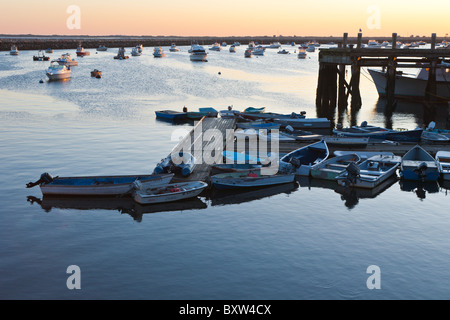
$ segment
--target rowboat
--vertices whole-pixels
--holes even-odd
[[[267,129],[265,130],[279,129],[281,125],[279,124],[274,123],[270,122],[254,121],[250,121],[252,122],[240,122],[236,123],[236,127],[238,128],[245,129]]]
[[[248,164],[242,163],[244,164],[233,163],[231,164],[223,163],[221,164],[213,164],[211,167],[213,174],[225,173],[230,172],[246,172],[259,169],[263,166],[259,164]]]
[[[350,163],[357,163],[361,160],[360,157],[355,154],[349,154],[340,156],[330,158],[322,162],[313,168],[311,168],[311,177],[315,178],[327,180],[332,180],[334,181],[337,176],[346,170],[346,169]]]
[[[142,187],[134,191],[133,199],[140,204],[153,204],[177,201],[192,198],[198,196],[204,189],[208,187],[207,183],[200,181],[194,181],[190,182],[172,184],[168,184],[164,186],[156,187]]]
[[[25,186],[29,188],[39,185],[43,195],[63,195],[86,196],[109,196],[124,195],[130,193],[135,187],[134,182],[139,180],[142,185],[154,187],[164,185],[171,181],[173,174],[132,175],[112,176],[90,176],[68,177],[53,177],[47,173],[43,173],[38,181],[29,183]]]
[[[438,151],[435,157],[438,164],[438,167],[440,171],[442,179],[445,180],[450,180],[450,151]]]
[[[157,164],[154,170],[154,174],[171,173],[179,173],[184,177],[188,176],[192,173],[196,166],[195,158],[192,154],[185,152],[180,152],[178,153],[174,153],[163,159]]]
[[[401,164],[401,170],[400,170],[402,178],[408,180],[431,181],[436,181],[439,177],[439,170],[437,160],[431,156],[428,152],[418,145],[416,145],[407,152],[403,157]]]
[[[423,129],[419,128],[412,130],[393,130],[375,126],[365,125],[363,126],[355,126],[348,128],[334,129],[333,132],[336,136],[366,138],[381,140],[385,140],[405,142],[419,142],[422,136]]]
[[[259,154],[254,155],[243,152],[237,152],[231,151],[225,150],[227,151],[223,151],[223,156],[225,160],[225,162],[229,163],[229,162],[233,163],[244,164],[260,164],[265,165],[270,164],[271,160],[278,159],[278,155],[274,153],[269,152],[265,155],[263,156],[257,155]]]
[[[331,127],[331,121],[326,118],[276,118],[272,121],[276,123],[277,123],[284,127],[290,126],[295,129],[305,129],[305,128],[309,129],[314,128],[314,129],[327,128],[327,129]]]
[[[204,117],[217,117],[218,113],[218,111],[213,108],[199,108],[199,111],[190,111],[186,112],[186,117],[191,120],[199,120],[203,118]]]
[[[159,111],[155,111],[156,117],[159,118],[167,120],[175,121],[184,120],[186,117],[186,112],[181,112],[169,110],[161,110]]]
[[[446,142],[450,141],[450,137],[447,136],[440,133],[429,131],[424,130],[421,136],[422,141],[431,142]]]
[[[246,188],[253,187],[262,187],[281,184],[293,182],[295,178],[295,174],[285,174],[265,175],[261,175],[260,170],[254,170],[256,171],[244,172],[238,172],[218,174],[211,177],[211,182],[214,187],[218,189]]]
[[[309,176],[311,168],[316,165],[327,159],[329,155],[329,150],[327,145],[325,141],[322,140],[320,141],[298,149],[291,152],[283,156],[279,161],[279,168],[280,172],[285,173],[294,173],[300,175]]]
[[[219,111],[219,113],[222,118],[234,118],[240,114],[240,112],[236,110],[223,110]]]
[[[357,137],[334,137],[330,136],[332,137],[323,137],[323,138],[327,144],[327,145],[334,146],[357,147],[366,147],[369,141],[369,138]]]
[[[247,113],[263,113],[265,111],[265,107],[256,108],[254,107],[248,107],[242,112]]]
[[[333,152],[335,156],[340,156],[348,154],[356,154],[359,158],[360,156],[361,161],[367,160],[367,159],[377,155],[392,156],[395,154],[391,152],[386,152],[366,151],[342,151],[338,150]]]
[[[242,112],[238,114],[243,118],[250,120],[267,120],[272,121],[275,119],[290,119],[301,118],[305,118],[305,112],[303,111],[298,114],[294,112],[290,114],[284,114],[268,112],[258,113],[257,113]]]
[[[376,155],[364,161],[358,165],[353,162],[346,167],[345,171],[338,175],[336,179],[339,185],[348,187],[367,188],[374,188],[393,176],[400,165],[401,161],[401,157],[397,156],[392,156]]]

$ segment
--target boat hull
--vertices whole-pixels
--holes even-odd
[[[184,112],[178,112],[172,111],[168,110],[170,111],[155,111],[156,116],[163,119],[175,121],[178,120],[184,120],[186,117],[186,113]]]
[[[274,122],[279,124],[283,127],[290,126],[295,129],[329,129],[331,126],[331,121],[325,118],[316,118],[310,119],[304,118],[306,119],[275,119],[273,120]]]
[[[52,74],[48,73],[46,74],[50,81],[51,80],[62,80],[66,79],[71,78],[71,73],[57,74]]]
[[[193,61],[203,62],[207,62],[207,54],[191,54],[190,56],[190,60]]]
[[[435,159],[427,152],[420,146],[416,146],[411,149],[405,154],[401,163],[400,173],[402,178],[406,180],[429,181],[437,181],[440,175],[438,164],[436,159]]]
[[[426,90],[427,82],[426,80],[418,79],[402,76],[396,76],[394,96],[399,99],[403,98],[406,99],[425,98],[425,94]],[[380,96],[385,97],[386,95],[386,77],[384,73],[380,71],[368,69],[371,76],[376,87],[377,92]],[[436,81],[436,95],[439,100],[444,100],[449,101],[450,99],[449,82]]]
[[[297,175],[304,176],[309,176],[311,168],[315,165],[319,164],[327,159],[329,155],[329,151],[326,142],[320,141],[296,150],[282,157],[279,161],[279,168],[280,172],[285,173],[289,173],[293,172]]]
[[[249,177],[235,178],[219,178],[218,175],[211,177],[211,182],[215,188],[220,190],[229,189],[245,188],[258,187],[262,187],[281,184],[293,182],[295,178],[295,174],[285,174],[281,175],[265,176],[261,176],[254,178]]]
[[[82,196],[114,196],[128,194],[134,187],[134,181],[139,180],[143,186],[161,186],[169,183],[173,176],[173,174],[165,174],[161,175],[119,176],[105,176],[67,177],[55,178],[50,184],[41,184],[40,188],[43,195],[59,195]]]
[[[186,190],[181,189],[183,186],[187,186],[192,183],[171,184],[167,185],[167,189],[174,189],[179,188],[182,190],[178,191],[170,192],[159,194],[150,194],[146,193],[145,189],[136,191],[133,198],[137,203],[142,204],[154,204],[161,203],[178,201],[195,197],[199,195],[208,185],[206,183],[198,181],[194,185],[193,187]]]

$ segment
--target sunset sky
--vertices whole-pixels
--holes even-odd
[[[30,0],[8,1],[2,0],[0,15],[0,34],[83,35],[166,35],[191,36],[262,36],[266,35],[305,36],[339,36],[346,31],[351,36],[355,36],[361,27],[364,36],[386,36],[395,32],[402,36],[417,35],[429,35],[436,32],[438,37],[443,36],[450,32],[450,24],[448,17],[450,6],[450,0],[430,0],[426,1],[410,0],[373,0],[369,1],[339,0],[221,0],[170,0],[166,1],[122,0],[48,0],[40,1]],[[73,21],[73,11],[67,12],[69,6],[77,6],[79,10],[79,28],[69,29],[67,20]]]

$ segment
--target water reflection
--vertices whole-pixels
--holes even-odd
[[[414,192],[418,198],[422,201],[426,198],[427,191],[429,193],[435,193],[439,192],[439,185],[437,181],[433,181],[427,182],[408,180],[405,180],[401,179],[399,185],[400,183],[400,189],[403,191],[410,192]]]
[[[285,194],[290,194],[298,189],[298,185],[295,181],[295,183],[290,183],[279,185],[267,187],[259,188],[251,188],[243,190],[221,190],[213,189],[209,196],[212,206],[217,206],[243,203],[270,197],[276,195],[284,193]]]
[[[140,222],[142,221],[143,214],[176,211],[181,211],[197,209],[207,209],[207,204],[197,197],[183,201],[148,205],[141,205],[137,203],[130,197],[69,197],[45,196],[41,199],[33,196],[28,196],[26,200],[32,204],[38,203],[45,212],[49,212],[53,209],[95,210],[113,210],[123,214],[129,214],[135,221]]]
[[[298,177],[297,180],[301,186],[309,189],[314,188],[323,188],[333,190],[337,193],[341,195],[341,199],[344,203],[347,208],[351,209],[355,208],[358,203],[360,199],[373,199],[396,183],[399,179],[395,176],[393,176],[388,179],[376,187],[371,189],[355,188],[340,186],[336,181],[317,179],[313,179],[309,177]]]

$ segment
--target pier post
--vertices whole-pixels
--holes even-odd
[[[392,56],[388,58],[388,63],[386,75],[387,79],[386,84],[386,90],[385,88],[386,93],[387,103],[385,111],[386,114],[391,115],[392,113],[395,109],[396,104],[395,97],[395,90],[396,68],[396,61],[395,63],[396,58]]]
[[[357,42],[357,46],[355,46],[359,49],[361,48],[362,44],[362,33],[358,33]]]
[[[436,33],[432,33],[431,42],[431,49],[434,50],[436,46]]]
[[[352,97],[351,102],[351,108],[357,110],[361,107],[362,103],[360,92],[359,83],[360,85],[360,69],[359,60],[359,56],[353,63],[351,67],[352,72],[352,76],[350,82],[351,93]]]
[[[392,49],[396,49],[397,43],[397,33],[392,33]]]

